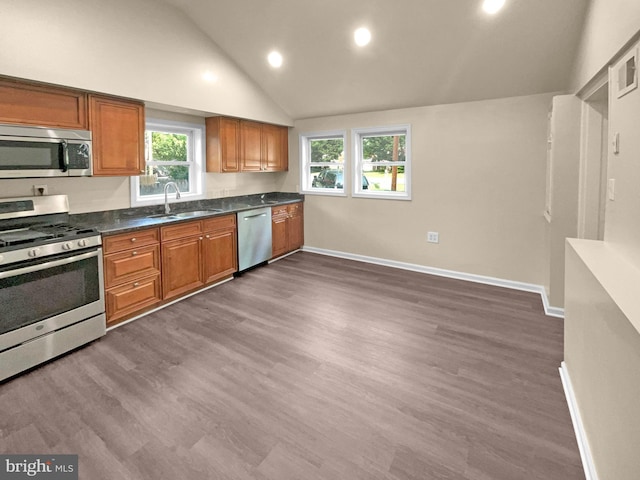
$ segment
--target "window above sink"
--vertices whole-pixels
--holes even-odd
[[[205,198],[204,151],[204,125],[193,124],[173,121],[148,119],[146,123],[145,138],[145,174],[131,178],[131,206],[144,206],[160,204],[164,204],[164,186],[169,182],[175,182],[180,190],[180,201],[189,201]],[[169,203],[177,202],[175,193],[172,189],[169,195]]]

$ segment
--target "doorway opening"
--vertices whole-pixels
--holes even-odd
[[[578,236],[585,239],[604,240],[604,236],[606,209],[606,190],[608,159],[608,144],[609,140],[608,123],[608,114],[609,86],[608,81],[604,81],[584,99],[582,118],[582,150],[580,172],[578,225]]]

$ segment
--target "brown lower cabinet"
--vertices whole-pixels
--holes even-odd
[[[230,276],[237,271],[236,234],[236,215],[230,215],[180,223],[158,228],[144,229],[122,234],[105,236],[103,241],[105,292],[107,326],[111,326],[187,293]]]
[[[192,291],[221,279],[231,276],[237,269],[236,238],[236,215],[224,216],[172,225],[161,228],[163,291],[163,299],[167,300]]]
[[[287,205],[272,207],[272,257],[274,258],[298,249],[302,247],[304,243],[303,203],[302,202]]]

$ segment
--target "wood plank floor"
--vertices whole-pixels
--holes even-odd
[[[562,480],[585,479],[557,368],[562,360],[562,320],[544,316],[539,295],[459,281],[306,253],[298,253],[119,328],[89,346],[0,385],[0,453],[79,454],[81,480],[234,479],[285,480],[387,479]]]

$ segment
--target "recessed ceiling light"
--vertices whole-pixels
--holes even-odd
[[[203,81],[204,80],[211,83],[215,83],[218,79],[217,75],[216,75],[209,71],[207,71],[202,74]]]
[[[494,14],[501,10],[505,3],[505,0],[484,0],[483,5],[482,7],[485,12],[489,14]]]
[[[355,43],[359,46],[366,46],[370,42],[371,38],[371,33],[366,27],[362,27],[357,29],[354,33],[354,37]]]
[[[277,51],[273,51],[269,53],[267,58],[269,63],[272,67],[277,68],[281,67],[283,62],[283,58],[281,54]]]

